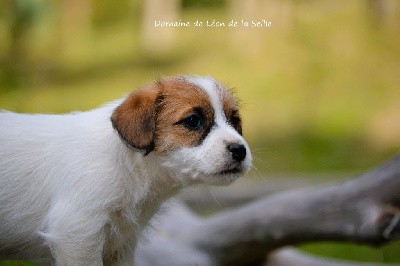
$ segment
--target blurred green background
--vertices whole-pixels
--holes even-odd
[[[355,0],[351,1],[283,0],[142,0],[2,0],[0,4],[0,108],[18,112],[58,113],[90,109],[117,98],[161,76],[180,74],[211,75],[234,89],[241,100],[245,136],[252,148],[255,159],[254,171],[249,175],[253,178],[280,173],[361,173],[398,153],[400,144],[400,0]],[[315,244],[304,246],[304,250],[331,256],[357,260],[400,262],[400,244],[396,243],[378,250],[351,245]],[[271,21],[271,27],[227,27],[230,21],[259,21],[263,19]],[[191,22],[191,27],[155,27],[154,20]],[[206,27],[207,21],[225,22],[225,27]],[[203,21],[203,27],[193,27],[196,20]]]

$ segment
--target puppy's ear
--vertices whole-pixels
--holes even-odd
[[[115,109],[111,117],[112,124],[119,134],[122,139],[130,146],[137,149],[145,151],[145,155],[149,154],[154,149],[155,129],[157,106],[161,96],[160,90],[157,83],[142,88],[134,92],[127,97],[122,104]]]

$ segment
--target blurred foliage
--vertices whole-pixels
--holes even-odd
[[[222,7],[226,5],[227,0],[182,0],[182,7],[185,8],[209,8]]]
[[[374,248],[367,246],[345,243],[329,243],[307,244],[300,246],[300,250],[324,257],[328,257],[336,259],[343,260],[362,262],[377,262],[396,263],[400,262],[399,255],[400,242],[395,242],[379,248]]]
[[[397,153],[400,147],[400,24],[399,5],[384,9],[369,5],[370,1],[293,1],[235,1],[231,3],[242,4],[251,2],[261,4],[258,9],[242,5],[235,10],[229,0],[203,1],[183,0],[178,19],[183,21],[212,20],[224,21],[262,18],[272,21],[272,28],[186,28],[164,29],[173,32],[174,46],[166,52],[152,52],[142,40],[143,20],[143,0],[122,0],[117,3],[110,0],[89,1],[69,0],[60,1],[38,0],[8,0],[0,2],[0,108],[20,112],[58,113],[90,109],[122,96],[160,76],[176,74],[212,75],[234,88],[242,103],[245,136],[252,148],[255,159],[253,176],[286,172],[360,172],[376,165]],[[399,257],[391,253],[392,260],[399,261]],[[158,45],[164,45],[161,38]]]
[[[114,24],[119,22],[125,19],[130,16],[132,11],[131,8],[131,1],[127,0],[120,0],[117,5],[112,1],[98,1],[96,5],[93,6],[93,19],[92,19],[94,26],[102,26],[102,25],[106,26],[110,24]]]

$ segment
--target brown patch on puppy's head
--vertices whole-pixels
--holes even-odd
[[[199,145],[207,135],[214,123],[214,111],[208,95],[200,88],[188,82],[183,78],[169,78],[162,81],[163,91],[163,98],[158,115],[156,125],[155,151],[158,153],[163,153],[185,147],[193,147]]]
[[[112,115],[111,120],[113,125],[125,143],[134,148],[142,150],[147,154],[153,151],[158,154],[163,154],[176,149],[184,147],[191,147],[199,145],[207,135],[213,125],[214,117],[214,111],[209,98],[205,92],[200,88],[188,82],[183,77],[166,78],[138,90],[129,95],[115,110]]]
[[[224,113],[227,120],[237,132],[241,135],[242,135],[242,123],[238,107],[239,104],[237,100],[233,95],[234,95],[233,91],[220,86],[217,86],[220,92]]]

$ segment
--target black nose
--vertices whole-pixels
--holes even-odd
[[[228,150],[232,153],[232,157],[235,161],[239,162],[243,161],[246,156],[246,149],[244,145],[240,144],[238,144],[234,143],[227,146]]]

